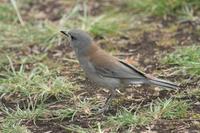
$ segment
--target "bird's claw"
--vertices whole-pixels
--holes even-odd
[[[100,114],[102,114],[103,112],[103,114],[109,111],[109,106],[105,105],[103,107],[99,109],[97,113]]]

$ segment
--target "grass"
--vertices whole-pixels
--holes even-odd
[[[17,20],[17,16],[15,15],[15,11],[10,4],[5,3],[1,3],[0,6],[0,22],[11,23],[18,21]]]
[[[10,92],[15,93],[20,93],[22,97],[28,97],[33,95],[37,95],[40,99],[46,98],[45,99],[49,97],[54,96],[57,98],[66,97],[73,94],[72,92],[74,89],[73,85],[63,77],[59,76],[55,73],[49,70],[47,66],[40,64],[39,63],[38,67],[33,68],[31,72],[25,72],[22,64],[19,71],[16,71],[12,65],[12,63],[11,62],[11,67],[12,71],[8,70],[7,69],[6,78],[0,79],[1,86],[0,93],[1,94],[6,94]]]
[[[25,109],[21,109],[18,105],[17,108],[15,110],[6,108],[3,108],[3,106],[0,108],[5,115],[5,119],[4,119],[2,124],[0,127],[1,129],[2,127],[2,133],[14,133],[12,132],[19,133],[23,133],[30,132],[27,127],[22,125],[23,124],[27,122],[31,122],[31,120],[34,124],[37,120],[54,120],[58,119],[62,121],[63,119],[68,118],[72,118],[75,112],[74,110],[68,107],[68,108],[50,110],[46,107],[43,105],[33,105],[29,104],[29,107]]]
[[[61,126],[65,129],[66,132],[70,132],[83,133],[93,132],[97,132],[97,130],[93,129],[89,129],[83,128],[78,125],[74,125],[72,124],[68,126],[63,126],[65,125]]]
[[[62,121],[63,120],[67,118],[72,118],[73,119],[74,114],[75,116],[76,110],[72,109],[68,107],[66,107],[66,108],[54,110],[51,111],[53,116],[52,120],[53,119],[58,119]]]
[[[1,34],[0,39],[0,96],[1,100],[0,113],[0,132],[7,133],[30,133],[33,129],[27,124],[34,123],[30,126],[36,127],[39,121],[55,122],[58,125],[49,130],[56,128],[61,128],[67,132],[78,132],[82,133],[91,132],[118,132],[122,131],[133,132],[140,127],[146,127],[160,120],[170,120],[181,121],[191,115],[189,111],[194,101],[188,101],[181,99],[156,99],[142,105],[135,110],[123,109],[105,116],[94,116],[92,110],[98,109],[104,96],[104,92],[99,94],[90,95],[86,86],[78,85],[84,79],[79,79],[79,74],[77,64],[63,60],[66,58],[71,58],[71,52],[58,49],[56,44],[63,44],[62,39],[58,34],[60,28],[64,27],[68,29],[78,27],[87,31],[94,35],[99,41],[103,37],[108,37],[108,45],[113,44],[112,48],[115,47],[119,50],[118,42],[123,41],[119,44],[127,43],[127,46],[121,45],[122,49],[129,45],[137,43],[145,32],[151,33],[156,32],[157,23],[152,24],[134,19],[130,9],[134,11],[151,15],[162,16],[173,14],[173,13],[182,15],[186,19],[195,20],[199,6],[199,1],[195,0],[191,1],[183,0],[146,0],[142,1],[136,0],[125,0],[126,4],[129,8],[128,13],[119,7],[115,7],[121,9],[113,9],[105,10],[97,15],[91,15],[90,8],[87,1],[78,3],[73,7],[65,7],[73,10],[64,13],[63,17],[58,22],[42,21],[41,20],[25,19],[25,26],[21,25],[14,9],[10,3],[0,3],[0,30]],[[190,47],[182,48],[166,56],[162,63],[171,65],[175,70],[184,72],[191,76],[192,75],[198,76],[200,73],[199,69],[200,49],[196,46]],[[177,31],[177,25],[173,24],[172,26],[161,28],[162,33],[166,35],[172,34]],[[161,47],[176,42],[176,40],[170,40],[164,35],[157,40]],[[199,97],[198,87],[187,96],[192,96]],[[60,58],[52,58],[52,55],[57,52],[61,52]],[[112,42],[113,36],[118,36],[119,40]],[[48,9],[35,9],[39,12]],[[195,111],[193,116],[200,117]],[[25,9],[18,7],[19,11]],[[20,2],[22,8],[24,3]],[[28,16],[21,16],[23,18]]]
[[[125,28],[127,28],[128,24],[127,18],[130,17],[126,14],[120,13],[116,11],[108,11],[97,16],[91,16],[88,11],[87,3],[85,2],[84,1],[83,7],[81,5],[77,4],[71,11],[70,13],[65,16],[61,19],[62,25],[66,28],[75,28],[79,27],[79,28],[87,31],[92,33],[95,36],[101,36],[112,35],[118,33],[119,33],[119,31]],[[82,8],[83,8],[83,13],[80,13],[79,11],[81,7]]]
[[[110,126],[111,125],[112,126],[114,130],[119,131],[121,127],[122,128],[133,129],[133,127],[139,126],[143,126],[148,125],[159,119],[179,119],[187,117],[188,114],[189,104],[184,101],[178,101],[171,99],[161,100],[159,99],[154,102],[151,103],[148,108],[141,108],[135,112],[133,114],[132,112],[125,109],[117,113],[116,116],[110,116],[108,119],[108,123],[105,124]]]
[[[159,100],[155,102],[156,103],[150,105],[149,114],[151,116],[155,119],[161,119],[159,118],[170,119],[177,119],[184,118],[186,117],[188,112],[187,111],[189,108],[189,104],[184,101],[178,101],[170,99],[166,99],[168,100]]]
[[[18,133],[22,132],[23,133],[29,132],[27,128],[26,127],[21,125],[25,120],[34,121],[36,121],[38,118],[43,116],[45,112],[44,108],[41,107],[36,109],[37,108],[31,109],[27,109],[23,110],[18,107],[17,108],[16,110],[11,110],[13,111],[8,110],[7,108],[3,109],[3,113],[4,112],[6,117],[5,118],[1,126],[2,130],[2,133],[10,133],[14,132]],[[1,109],[2,111],[2,108]]]
[[[133,115],[133,113],[126,110],[122,110],[124,111],[118,113],[116,116],[112,116],[109,118],[109,122],[112,124],[117,126],[118,127],[131,126],[129,125],[134,126],[140,125],[140,126],[149,124],[150,120],[149,118],[145,116],[140,114],[141,115],[134,113]]]
[[[19,25],[15,11],[12,6],[13,5],[6,3],[4,3],[0,5],[0,32],[2,33],[0,37],[1,44],[0,47],[2,50],[5,46],[5,49],[12,48],[17,49],[15,48],[23,49],[28,48],[26,47],[36,45],[41,47],[46,50],[50,48],[53,44],[58,43],[59,37],[57,33],[58,33],[58,29],[52,24],[47,21],[47,22],[26,23],[26,25]]]
[[[1,48],[9,44],[7,43],[11,43],[13,44],[8,46],[11,47],[20,47],[33,45],[38,44],[36,45],[42,46],[48,48],[49,46],[50,45],[55,43],[56,41],[56,36],[55,36],[57,31],[53,28],[49,26],[47,25],[49,24],[40,24],[35,26],[31,24],[27,24],[26,26],[21,26],[19,25],[17,26],[14,24],[9,25],[3,22],[0,22],[0,31],[3,33],[0,38],[1,43],[2,41]]]
[[[177,71],[181,71],[183,73],[189,74],[195,76],[199,76],[200,74],[200,47],[193,45],[195,46],[189,46],[184,48],[180,48],[174,52],[165,57],[162,61],[165,64],[167,64],[175,66],[175,69],[177,69]]]
[[[95,132],[99,131],[103,131],[109,128],[112,128],[112,132],[116,132],[122,129],[129,131],[135,127],[138,126],[144,126],[149,124],[161,118],[164,119],[179,119],[187,117],[189,105],[186,102],[173,100],[171,99],[163,100],[159,100],[159,99],[155,102],[150,104],[148,108],[140,108],[137,112],[133,113],[124,108],[123,110],[118,112],[115,116],[110,116],[107,118],[108,120],[102,123],[95,123],[98,124],[90,129],[80,127],[77,125],[60,125],[67,131],[74,131],[78,132],[83,133],[91,131]],[[20,125],[24,122],[27,121],[35,121],[44,119],[48,120],[55,119],[53,120],[58,119],[62,120],[66,118],[73,118],[74,114],[76,111],[74,109],[68,108],[49,110],[44,106],[41,106],[37,105],[37,108],[33,107],[30,109],[31,108],[23,109],[23,110],[18,107],[14,112],[14,110],[11,112],[7,110],[2,111],[6,114],[6,118],[4,119],[4,123],[2,126],[5,132],[19,130],[27,130],[24,126]],[[11,125],[15,125],[12,128],[11,127],[10,129]]]
[[[182,10],[186,7],[193,7],[193,9],[199,8],[200,6],[200,2],[197,0],[191,0],[193,1],[187,0],[145,0],[141,1],[137,0],[125,0],[125,4],[131,9],[141,12],[143,12],[147,13],[151,15],[160,16],[169,15],[173,15],[174,13],[181,14]]]
[[[193,90],[188,92],[189,97],[190,96],[194,96],[198,98],[200,98],[200,92],[199,88],[197,88]]]

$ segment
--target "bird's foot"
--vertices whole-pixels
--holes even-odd
[[[103,114],[109,111],[109,106],[108,105],[104,105],[103,107],[99,109],[97,113],[100,114],[102,114],[103,112]]]

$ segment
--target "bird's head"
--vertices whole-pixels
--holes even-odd
[[[71,29],[73,30],[65,31],[59,31],[62,33],[69,39],[70,43],[70,44],[75,51],[77,55],[79,52],[79,54],[87,52],[87,50],[92,44],[92,39],[89,34],[82,30],[76,29]]]

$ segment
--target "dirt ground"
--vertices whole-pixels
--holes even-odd
[[[200,41],[200,37],[196,32],[196,27],[200,24],[196,21],[180,22],[173,16],[168,16],[164,18],[148,17],[143,21],[142,19],[141,23],[146,26],[153,27],[151,30],[146,30],[139,26],[138,29],[128,29],[119,35],[110,37],[96,37],[95,40],[100,47],[110,52],[111,50],[118,51],[114,53],[114,55],[134,65],[141,70],[147,73],[178,83],[184,79],[188,79],[187,75],[173,75],[171,69],[172,66],[168,65],[164,65],[160,63],[160,58],[165,58],[166,54],[175,51],[179,47],[186,46],[190,44],[196,44]],[[152,86],[143,86],[127,88],[120,91],[112,104],[112,108],[105,114],[95,115],[88,112],[87,108],[81,112],[77,112],[73,119],[69,118],[66,118],[62,120],[52,119],[44,119],[33,121],[23,121],[22,123],[33,133],[57,133],[76,132],[65,128],[68,125],[78,125],[83,128],[94,128],[96,122],[104,122],[108,116],[116,115],[118,109],[121,109],[121,105],[126,108],[139,105],[145,107],[158,98],[163,99],[173,97],[177,100],[192,100],[193,102],[189,111],[198,114],[200,113],[199,101],[200,97],[193,95],[187,95],[189,89],[200,88],[200,79],[196,76],[189,82],[181,84],[181,88],[177,91],[161,90],[156,90],[159,88]],[[90,100],[94,98],[103,103],[108,94],[106,89],[98,87],[88,81],[76,60],[72,50],[69,45],[62,41],[62,43],[47,51],[48,57],[53,62],[60,63],[62,66],[58,74],[65,77],[74,84],[79,85],[81,89],[74,94],[82,100]],[[59,21],[64,13],[68,13],[75,2],[66,2],[49,0],[45,1],[36,0],[38,1],[32,1],[21,7],[21,11],[24,21],[28,21],[31,19],[37,21],[41,21],[50,20],[55,26]],[[190,115],[186,118],[180,119],[159,119],[147,126],[137,126],[131,131],[136,132],[149,132],[162,133],[166,132],[179,133],[188,132],[195,133],[200,131],[200,127],[199,125],[200,119],[191,119]],[[88,4],[89,11],[91,15],[100,15],[103,10],[117,6],[124,6],[117,2],[102,0],[100,1],[89,1]],[[75,105],[74,101],[70,99],[62,102],[57,101],[52,103],[51,101],[55,101],[55,97],[50,97],[46,102],[51,110],[69,105]],[[22,108],[27,103],[21,99],[15,98],[14,94],[11,98],[3,98],[2,101],[7,107],[14,108],[16,107],[16,103],[20,103]],[[20,56],[34,53],[35,51],[42,52],[44,51],[36,44],[30,46],[23,51],[11,50]],[[178,92],[184,93],[186,97],[175,97]],[[26,64],[27,71],[32,68],[35,64]],[[123,127],[117,131],[122,132],[129,127]],[[112,130],[108,127],[103,133],[108,133]],[[170,30],[173,25],[176,26],[175,30]],[[15,64],[17,69],[19,64]],[[17,93],[15,97],[19,97]],[[108,42],[111,45],[107,45]],[[132,110],[133,113],[136,110]]]

